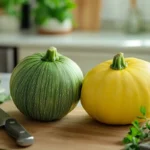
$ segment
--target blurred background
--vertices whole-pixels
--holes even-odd
[[[58,51],[74,60],[81,68],[84,74],[90,69],[97,64],[108,59],[112,59],[115,54],[122,51],[126,56],[135,57],[150,61],[150,55],[149,51],[150,47],[150,1],[148,0],[0,0],[0,72],[6,72],[11,73],[16,64],[25,57],[34,53],[40,52],[44,52],[51,46],[57,47]]]

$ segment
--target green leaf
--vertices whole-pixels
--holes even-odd
[[[35,22],[38,24],[43,24],[48,20],[46,19],[50,19],[49,12],[49,10],[47,6],[46,8],[42,2],[41,5],[38,6],[38,10],[37,8],[34,13],[35,17]]]
[[[139,116],[136,118],[140,119],[144,119],[145,121],[145,123],[144,124],[140,124],[138,120],[134,120],[132,123],[132,126],[130,127],[130,131],[129,131],[127,136],[123,139],[124,144],[126,144],[125,147],[126,150],[140,150],[139,147],[139,143],[142,143],[150,138],[150,126],[149,121],[146,116],[146,108],[142,106],[140,109],[140,111],[143,116]]]
[[[126,144],[125,149],[126,150],[140,150],[138,144],[128,143],[130,144]]]
[[[19,8],[22,4],[26,4],[24,3],[28,2],[28,0],[0,0],[1,1],[0,4],[9,15],[12,15],[19,16],[18,12],[19,13],[18,7]]]
[[[146,123],[146,127],[150,130],[150,128],[149,119]]]
[[[144,116],[146,116],[146,108],[143,106],[141,106],[140,109],[141,114]]]
[[[71,21],[73,17],[72,14],[72,9],[76,6],[73,0],[37,0],[37,5],[35,9],[35,19],[37,24],[43,24],[48,20],[51,18],[55,18],[59,20],[61,22],[62,22],[66,19],[71,19]]]
[[[0,104],[6,101],[11,99],[9,94],[8,96],[7,94],[3,93],[4,94],[0,94]]]
[[[148,137],[148,133],[142,132],[141,136],[140,134],[140,139],[142,140]]]
[[[11,99],[10,95],[7,94],[1,91],[3,90],[1,88],[0,97],[0,104],[3,103],[3,102]],[[1,85],[1,81],[0,79],[0,83]]]
[[[139,139],[138,139],[135,137],[132,138],[133,145],[138,145]]]
[[[140,130],[140,125],[138,120],[136,120],[132,122],[132,124],[136,129]]]
[[[132,137],[133,139],[132,135],[127,134],[127,135],[123,140],[124,145],[125,144],[129,144],[128,143],[132,142]]]
[[[139,130],[137,128],[133,127],[132,128],[131,126],[130,131],[129,133],[133,136],[139,135]]]

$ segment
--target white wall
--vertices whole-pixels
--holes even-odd
[[[102,0],[102,9],[101,16],[102,20],[123,20],[126,15],[129,5],[128,0]]]
[[[138,6],[140,9],[143,15],[144,19],[150,21],[150,0],[138,0]]]
[[[102,21],[107,20],[107,21],[111,21],[118,22],[118,24],[122,23],[126,19],[130,5],[130,0],[102,0],[102,9],[100,14],[101,16]],[[137,0],[137,6],[141,12],[145,21],[148,22],[150,22],[150,0]]]

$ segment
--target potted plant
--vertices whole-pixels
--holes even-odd
[[[0,0],[0,31],[18,31],[19,27],[19,20],[20,14],[19,12],[21,5],[28,1],[29,0]]]
[[[1,0],[0,2],[0,14],[2,12],[2,8],[3,4]]]
[[[39,33],[45,34],[58,33],[67,33],[71,31],[72,29],[72,17],[73,19],[72,13],[72,9],[75,8],[75,3],[72,1],[74,0],[37,0],[37,2],[35,10],[35,21],[37,25]]]
[[[3,0],[0,0],[0,17],[3,13],[4,11],[4,7],[3,9],[4,5],[3,2],[4,4]]]

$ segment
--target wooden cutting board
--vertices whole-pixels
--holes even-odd
[[[123,138],[129,130],[129,126],[111,126],[105,125],[93,120],[91,117],[89,117],[82,107],[77,107],[70,113],[65,117],[62,119],[58,121],[45,123],[31,120],[27,118],[22,114],[19,112],[11,100],[8,102],[3,103],[5,104],[0,105],[1,108],[7,112],[13,117],[15,117],[35,138],[35,143],[31,146],[24,149],[27,150],[119,150],[123,148],[122,142],[121,142]],[[7,150],[20,150],[24,148],[22,148],[17,146],[13,138],[9,137],[5,131],[4,128],[0,128],[0,149]]]

